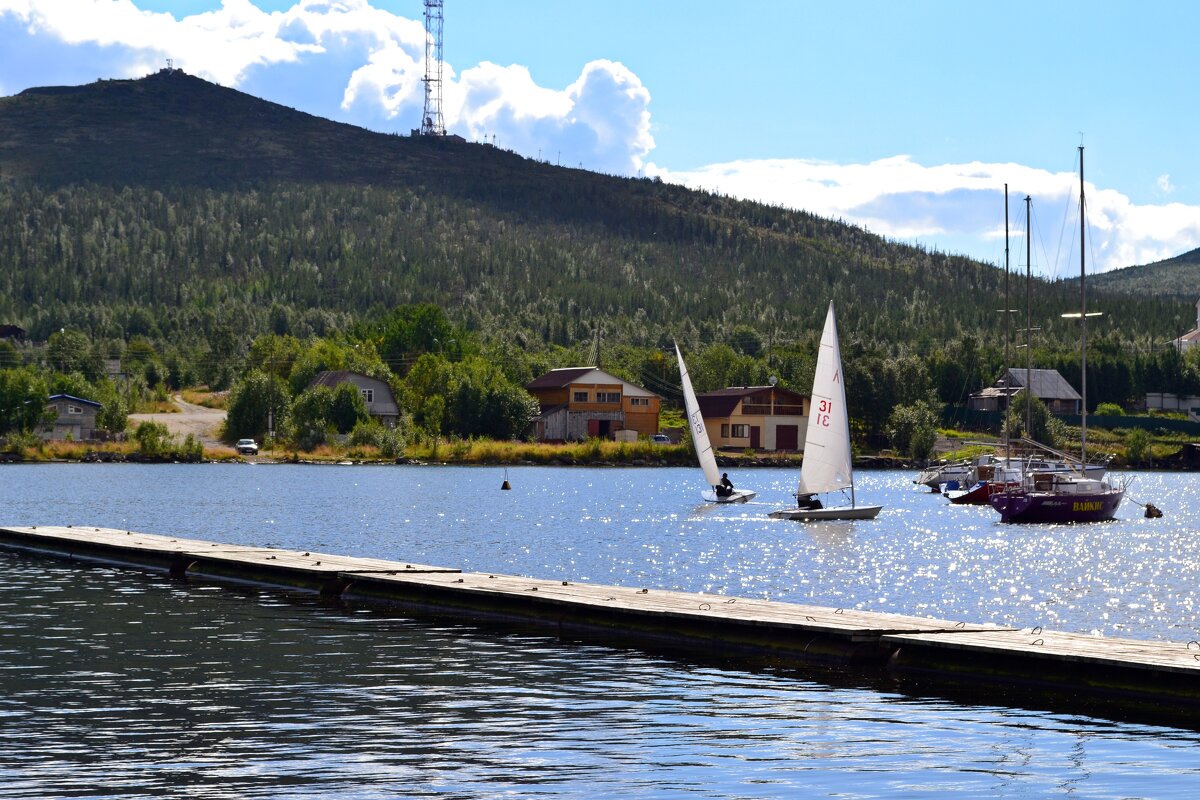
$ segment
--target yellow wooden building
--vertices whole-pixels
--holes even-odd
[[[810,400],[808,396],[774,386],[733,387],[697,395],[697,399],[712,446],[717,449],[749,449],[765,451],[794,452],[803,450]]]
[[[632,431],[638,436],[650,436],[658,432],[662,397],[594,367],[572,367],[552,370],[526,385],[525,389],[538,399],[542,412],[533,424],[535,438],[540,441],[580,441],[589,438],[613,438],[623,431]]]

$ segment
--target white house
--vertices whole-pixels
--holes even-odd
[[[1200,345],[1200,300],[1196,302],[1197,314],[1196,327],[1173,341],[1178,351],[1182,354],[1192,347]]]

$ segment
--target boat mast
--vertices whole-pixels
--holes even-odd
[[[1032,330],[1031,307],[1031,231],[1030,217],[1031,196],[1027,195],[1025,199],[1026,207],[1026,241],[1027,249],[1026,260],[1027,268],[1026,291],[1026,302],[1027,320],[1025,332],[1026,336],[1026,350],[1027,358],[1025,390],[1026,394],[1025,427],[1024,436],[1032,436],[1031,427],[1031,407],[1032,403],[1031,370],[1031,334]]]
[[[1010,260],[1008,184],[1004,183],[1005,213],[1005,304],[1004,314],[1005,328],[1005,340],[1004,363],[1006,371],[1011,370],[1010,353],[1011,324],[1010,319]],[[1009,375],[1005,375],[1005,386],[1006,394],[1004,406],[1005,411],[1002,421],[1006,467],[1011,457],[1009,442],[1008,412],[1012,397],[1012,393],[1008,389]]]
[[[1086,373],[1087,319],[1085,284],[1085,262],[1086,242],[1084,180],[1084,148],[1081,144],[1079,148],[1080,168],[1080,209],[1081,249],[1080,298],[1081,332],[1081,465],[1084,470],[1087,462],[1086,449],[1087,386]]]

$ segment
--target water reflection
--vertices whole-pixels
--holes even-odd
[[[149,575],[0,554],[0,772],[7,796],[218,797],[397,796],[560,797],[1032,796],[1067,790],[1087,796],[1182,795],[1197,779],[1197,734],[1048,713],[897,695],[883,686],[780,672],[748,672],[512,631],[480,630],[323,605],[308,596],[170,582]],[[375,556],[489,571],[786,599],[835,606],[1185,641],[1197,638],[1200,539],[1187,523],[1200,483],[1194,475],[1139,474],[1137,500],[1153,500],[1168,516],[1146,521],[1136,510],[1114,524],[1024,527],[999,525],[989,510],[957,507],[913,487],[904,473],[862,473],[859,492],[886,507],[875,523],[802,524],[766,518],[769,511],[792,503],[793,471],[764,469],[753,476],[760,496],[747,505],[695,507],[694,470],[508,468],[513,491],[500,492],[495,469],[424,468],[52,465],[0,467],[0,503],[7,524],[92,524],[234,542]]]
[[[6,691],[0,701],[0,763],[7,797],[270,797],[337,796],[356,798],[444,795],[458,797],[613,797],[1028,796],[1069,787],[1094,797],[1135,793],[1151,775],[1159,797],[1189,789],[1196,778],[1197,734],[1001,708],[967,707],[777,674],[711,667],[638,652],[559,641],[535,634],[477,629],[387,616],[376,611],[326,606],[305,595],[187,584],[120,570],[65,565],[0,554],[0,640]]]

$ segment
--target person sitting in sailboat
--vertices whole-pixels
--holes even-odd
[[[714,487],[716,495],[720,497],[727,497],[732,495],[734,491],[734,486],[729,478],[727,473],[722,473],[722,478],[721,483]]]
[[[799,509],[810,510],[821,509],[823,506],[820,500],[813,493],[797,495],[797,501]]]

